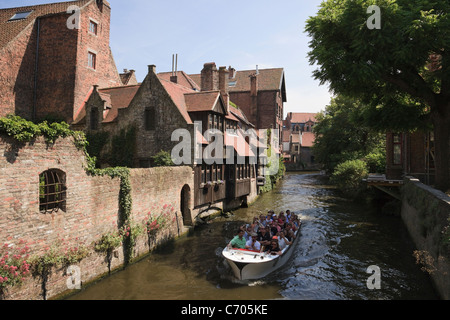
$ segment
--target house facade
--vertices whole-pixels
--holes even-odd
[[[127,165],[138,168],[152,167],[152,158],[160,151],[173,152],[184,160],[182,164],[192,166],[194,178],[194,208],[200,216],[211,210],[234,208],[252,201],[258,194],[257,180],[258,164],[258,138],[253,126],[240,108],[230,102],[226,82],[228,70],[224,67],[220,68],[218,82],[210,72],[216,67],[206,63],[202,72],[205,78],[201,86],[197,87],[189,76],[182,72],[167,77],[167,73],[157,74],[155,65],[150,65],[148,74],[142,83],[109,88],[101,88],[95,86],[74,126],[92,137],[107,136],[97,158],[103,166],[119,165],[113,161],[118,152],[131,162]],[[188,148],[177,149],[181,144],[187,142]],[[183,134],[187,135],[189,141],[184,141]],[[126,144],[120,143],[120,139],[125,139]],[[221,144],[213,143],[220,138]]]
[[[283,68],[244,70],[240,71],[235,69],[230,66],[228,69],[228,76],[227,81],[230,100],[236,104],[246,115],[249,121],[254,125],[256,129],[269,129],[276,130],[278,138],[281,140],[282,135],[284,104],[287,100],[285,77],[285,73]],[[206,79],[203,74],[191,74],[190,76],[198,86]],[[212,69],[211,72],[216,79],[220,71]]]
[[[431,186],[434,182],[435,173],[434,154],[435,149],[434,144],[434,137],[433,132],[428,132],[419,130],[412,133],[397,133],[389,132],[386,136],[386,179],[396,181],[403,180],[404,176],[412,176],[418,179],[423,183]]]
[[[318,170],[319,166],[315,161],[314,155],[312,149],[315,139],[315,135],[313,130],[316,120],[316,113],[294,113],[290,112],[284,121],[283,130],[283,146],[284,156],[286,160],[286,166],[287,170]]]

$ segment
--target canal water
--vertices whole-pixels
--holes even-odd
[[[326,184],[323,176],[315,173],[295,174],[291,173],[286,176],[272,192],[263,195],[250,207],[237,210],[229,217],[221,217],[195,229],[190,234],[168,244],[137,263],[93,285],[89,286],[70,298],[74,300],[253,300],[276,299],[312,300],[418,300],[439,299],[427,274],[421,271],[413,256],[414,247],[400,218],[380,212],[369,202],[356,203],[340,197],[334,188]],[[290,261],[277,272],[263,279],[254,281],[239,281],[234,278],[229,267],[221,255],[221,251],[236,233],[238,227],[261,213],[265,215],[270,208],[277,213],[289,209],[300,215],[303,222],[300,240]],[[367,281],[374,273],[366,273],[369,266],[378,266],[380,271],[380,289],[368,289]]]

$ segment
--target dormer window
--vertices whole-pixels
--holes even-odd
[[[8,21],[13,21],[26,19],[32,12],[32,9],[31,11],[19,12],[15,13]]]

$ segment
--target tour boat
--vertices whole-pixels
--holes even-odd
[[[284,248],[281,255],[272,255],[265,252],[256,251],[244,249],[238,249],[226,247],[222,252],[222,254],[232,269],[236,278],[239,280],[254,280],[263,278],[281,267],[289,260],[292,255],[294,248],[300,237],[300,227],[295,233],[295,238],[292,243]]]

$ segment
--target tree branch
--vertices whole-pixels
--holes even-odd
[[[435,108],[436,102],[436,94],[430,89],[428,85],[420,75],[415,72],[406,72],[402,69],[402,75],[406,73],[406,76],[387,74],[383,75],[383,80],[387,81],[387,82],[396,86],[399,90],[409,94],[410,95],[421,100],[422,100],[432,108]]]

